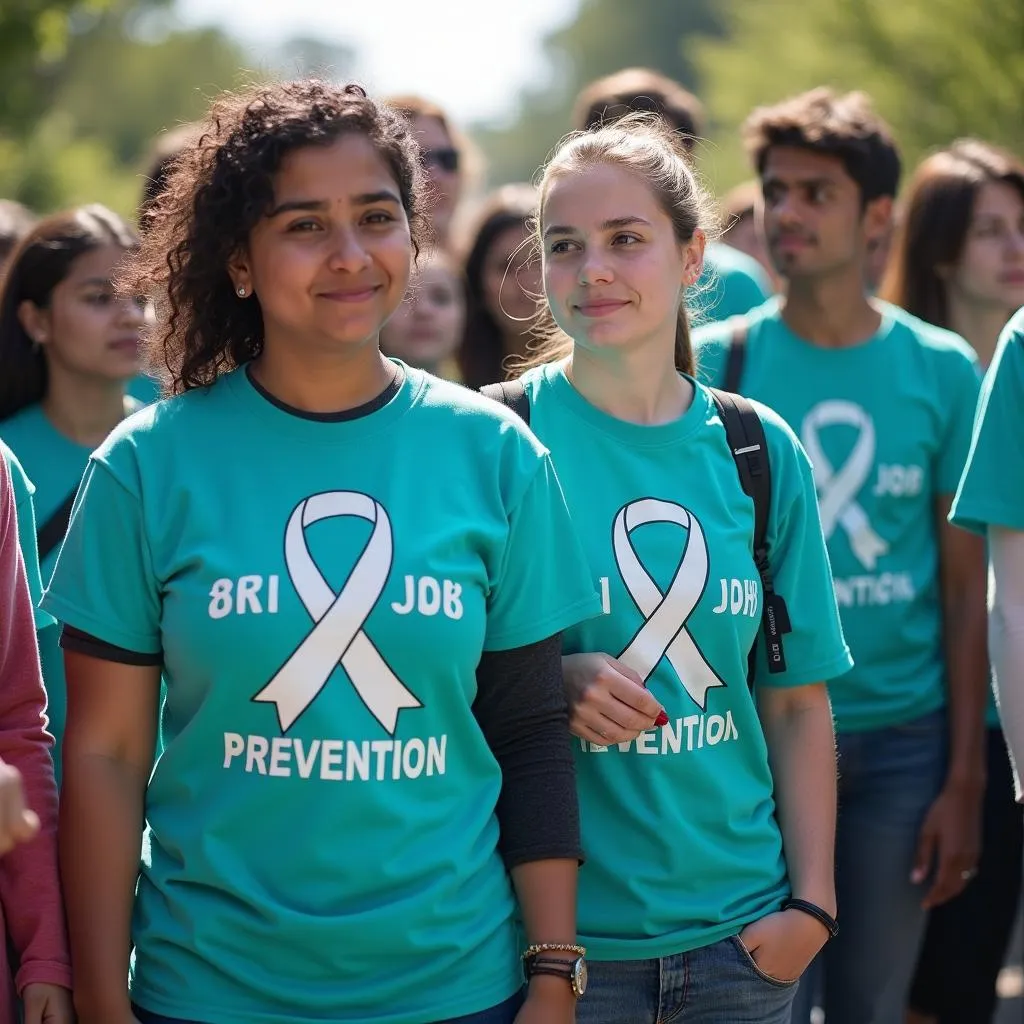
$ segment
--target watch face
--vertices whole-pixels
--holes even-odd
[[[586,991],[588,979],[588,970],[586,961],[582,956],[573,963],[572,981],[572,985],[577,998],[581,998]]]

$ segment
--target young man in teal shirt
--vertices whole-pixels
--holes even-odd
[[[864,283],[866,259],[888,225],[899,176],[899,158],[891,137],[862,94],[838,95],[818,90],[752,114],[744,130],[762,184],[766,235],[773,262],[788,286],[785,296],[740,319],[702,329],[696,339],[702,373],[711,383],[726,384],[775,408],[801,437],[812,462],[840,611],[856,667],[829,686],[837,726],[840,773],[837,878],[840,935],[805,978],[794,1009],[793,1024],[807,1024],[821,983],[828,1024],[899,1024],[928,908],[953,897],[971,878],[977,862],[983,775],[985,681],[985,554],[980,540],[950,528],[946,519],[968,450],[979,381],[975,356],[963,340],[867,296]]]

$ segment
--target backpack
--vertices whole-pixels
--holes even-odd
[[[762,625],[765,638],[768,670],[774,674],[784,672],[786,667],[782,635],[792,630],[785,601],[775,590],[768,552],[767,533],[771,501],[771,475],[766,438],[762,421],[751,403],[740,395],[714,388],[709,389],[726,432],[727,441],[734,458],[741,486],[753,502],[755,517],[752,548],[763,589]],[[484,386],[480,390],[482,394],[508,407],[529,426],[530,420],[530,402],[523,383],[519,379]],[[748,685],[753,689],[757,640],[748,654]]]

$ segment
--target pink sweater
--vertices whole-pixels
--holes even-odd
[[[38,654],[32,604],[19,545],[14,497],[7,462],[0,456],[0,758],[17,768],[22,775],[27,805],[40,816],[40,834],[0,858],[0,1024],[14,1022],[14,995],[32,983],[51,983],[71,989],[71,971],[57,859],[57,793],[49,748],[53,740],[45,730],[45,697]],[[7,963],[7,945],[2,936],[8,936],[20,959],[16,975],[12,978],[12,965]]]

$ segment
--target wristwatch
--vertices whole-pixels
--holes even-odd
[[[540,974],[547,974],[561,977],[568,981],[574,995],[577,1000],[583,996],[587,987],[588,972],[585,958],[579,955],[573,960],[568,960],[539,956],[527,957],[524,961],[524,968],[527,979]]]

